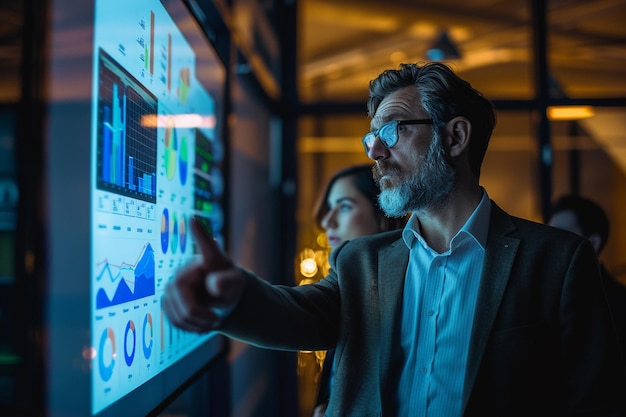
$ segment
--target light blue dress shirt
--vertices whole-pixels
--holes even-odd
[[[405,363],[400,378],[395,406],[399,416],[440,417],[462,416],[462,397],[473,318],[484,258],[491,208],[491,202],[483,189],[483,197],[473,213],[452,240],[448,251],[440,254],[430,248],[420,234],[419,219],[413,214],[403,232],[403,238],[411,253],[405,278],[401,332],[401,345]]]

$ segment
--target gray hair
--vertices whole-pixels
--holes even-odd
[[[478,178],[480,174],[480,170],[488,145],[492,133],[496,123],[496,111],[492,103],[466,81],[462,79],[451,70],[447,65],[437,62],[422,64],[401,64],[397,70],[385,70],[376,78],[371,81],[369,87],[368,111],[370,118],[374,116],[379,105],[386,96],[399,89],[409,86],[414,86],[423,108],[432,118],[435,129],[441,130],[453,118],[459,116],[465,117],[470,121],[472,128],[472,135],[470,139],[469,152],[471,169]]]

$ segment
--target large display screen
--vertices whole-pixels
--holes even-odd
[[[50,118],[51,275],[50,330],[51,349],[49,369],[51,415],[138,416],[148,413],[210,360],[221,348],[217,334],[200,335],[182,331],[171,326],[162,310],[161,300],[165,287],[177,270],[196,255],[188,224],[192,216],[200,219],[220,242],[224,242],[224,144],[222,127],[226,69],[184,1],[133,0],[96,0],[90,7],[92,19],[88,64],[80,70],[71,66],[77,74],[75,89],[80,89],[82,76],[90,78],[90,90],[70,100],[63,99],[64,89],[54,84],[72,82],[60,69],[67,56],[53,60],[52,90],[61,98],[51,105]],[[58,25],[52,44],[67,45],[68,27]],[[76,346],[77,336],[88,335],[87,345]],[[72,21],[73,28],[85,27],[89,23]],[[83,385],[89,386],[88,401],[82,395]],[[64,49],[57,45],[53,53]]]

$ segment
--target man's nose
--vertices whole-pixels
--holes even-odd
[[[385,147],[382,141],[378,135],[376,135],[375,139],[371,146],[367,152],[367,156],[374,161],[386,158],[389,154],[389,150]]]

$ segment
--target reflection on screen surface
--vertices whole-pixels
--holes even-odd
[[[188,232],[190,217],[199,216],[218,240],[222,240],[223,214],[220,198],[223,188],[220,164],[223,146],[216,130],[218,97],[195,73],[207,69],[199,67],[197,52],[172,17],[159,1],[98,0],[95,4],[91,150],[92,217],[91,222],[91,348],[92,414],[98,413],[178,361],[210,337],[184,332],[172,327],[162,312],[161,299],[165,286],[177,269],[193,256],[193,246]]]

